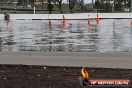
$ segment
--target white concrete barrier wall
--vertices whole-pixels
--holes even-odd
[[[103,19],[108,18],[125,18],[129,19],[132,18],[132,13],[76,13],[74,14],[10,14],[10,18],[11,20],[20,19],[62,19],[62,16],[65,15],[65,18],[68,19],[87,19],[88,18],[88,14],[91,19],[93,18],[96,18],[97,14],[100,16],[98,17]],[[4,18],[4,14],[0,14],[0,19],[3,20]]]
[[[0,14],[0,21],[2,19],[3,20],[4,19],[4,15],[2,14]]]

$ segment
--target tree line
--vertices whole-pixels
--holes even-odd
[[[98,10],[103,10],[103,12],[112,12],[112,9],[114,9],[114,11],[122,11],[124,7],[125,8],[130,8],[131,6],[131,0],[114,0],[114,2],[113,3],[107,2],[104,3],[99,0],[96,0],[95,3],[94,8]]]
[[[97,11],[108,12],[112,12],[112,10],[117,11],[122,11],[124,7],[125,8],[130,8],[131,6],[131,0],[114,0],[114,3],[112,3],[108,2],[112,0],[95,0],[95,3],[94,4],[92,3],[93,8],[92,9]],[[85,5],[84,0],[67,0],[67,8],[69,8],[70,13],[74,13],[75,7],[76,6],[78,6],[79,10],[82,12],[86,11],[86,9]],[[63,0],[48,0],[46,1],[49,3],[47,5],[47,9],[51,15],[52,12],[55,5],[58,9],[60,13],[63,13]],[[18,1],[17,5],[20,6],[25,6],[29,5],[34,6],[34,2],[35,4],[36,0],[18,0]],[[44,3],[42,3],[46,0],[38,0],[41,2],[42,6],[43,9]],[[0,0],[0,2],[5,1],[14,1],[12,0]],[[92,1],[93,3],[93,0]]]
[[[75,5],[78,5],[78,9],[79,7],[80,11],[84,11],[84,0],[68,0],[68,4],[69,10],[71,13],[74,13]],[[48,9],[49,13],[53,13],[52,12],[54,5],[51,3],[54,3],[58,9],[60,13],[63,13],[63,9],[62,8],[63,4],[63,0],[47,0],[48,4],[47,7],[47,11]],[[18,4],[16,5],[25,5],[29,4],[33,5],[35,2],[35,0],[18,0]],[[46,1],[44,0],[40,0],[42,4],[42,8],[43,6],[43,1]]]

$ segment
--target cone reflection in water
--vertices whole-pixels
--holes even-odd
[[[49,29],[53,28],[50,26],[52,26],[51,21],[50,19],[49,22]]]
[[[9,25],[9,21],[7,21],[7,27]]]
[[[5,26],[8,27],[10,26],[10,21],[8,20],[6,21],[5,22]]]

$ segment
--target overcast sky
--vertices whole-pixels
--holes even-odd
[[[93,1],[91,0],[84,0],[85,3],[91,3]],[[68,1],[66,0],[62,0],[66,3]]]

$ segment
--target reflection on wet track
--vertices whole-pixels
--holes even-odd
[[[103,19],[105,20],[100,20],[100,24],[96,25],[94,20],[91,21],[91,26],[89,29],[87,25],[87,20],[68,20],[65,29],[62,28],[61,21],[56,20],[52,20],[52,27],[53,28],[49,29],[47,20],[11,20],[8,26],[5,24],[7,23],[2,20],[0,20],[0,51],[49,51],[66,51],[85,52],[131,52],[132,50],[132,29],[130,23],[130,19],[122,19],[124,20],[116,19]]]

